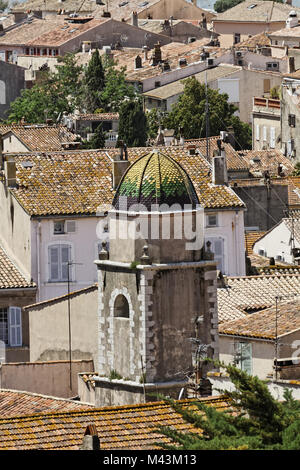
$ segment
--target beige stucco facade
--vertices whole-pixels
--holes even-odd
[[[30,362],[45,361],[65,360],[69,358],[69,322],[68,295],[62,298],[38,304],[27,309],[29,317],[30,341]],[[97,351],[97,286],[92,286],[90,288],[71,294],[69,298],[71,330],[71,341],[72,359],[77,360],[92,359],[96,365]]]
[[[235,43],[235,34],[238,34],[240,38],[239,42],[245,41],[249,36],[253,36],[265,32],[276,31],[285,27],[285,19],[282,21],[268,23],[263,21],[259,22],[249,22],[243,21],[239,22],[235,21],[222,21],[217,19],[213,21],[213,28],[216,33],[220,34],[219,38],[220,46],[225,48],[230,47]]]

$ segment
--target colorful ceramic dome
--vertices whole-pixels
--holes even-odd
[[[171,206],[174,204],[179,204],[183,210],[185,205],[192,205],[193,208],[199,203],[198,198],[192,183],[186,171],[175,160],[159,151],[154,151],[141,157],[130,166],[124,175],[120,183],[114,198],[113,203],[114,208],[118,210],[127,210],[134,204],[141,204],[146,207],[148,211],[155,210],[160,210],[156,207],[165,204]]]

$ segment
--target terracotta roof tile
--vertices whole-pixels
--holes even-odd
[[[36,284],[32,282],[27,280],[9,258],[0,246],[0,289],[28,288],[36,287]]]
[[[198,432],[167,404],[162,402],[144,404],[97,408],[93,410],[52,413],[4,419],[0,419],[0,450],[56,449],[69,450],[78,450],[82,442],[87,425],[92,424],[96,426],[102,450],[148,450],[158,448],[160,442],[170,442],[167,438],[153,432],[159,425],[168,425],[178,430]],[[228,408],[227,403],[221,398],[208,397],[200,401],[222,410]],[[179,401],[184,406],[192,406],[194,399]]]
[[[57,151],[63,149],[62,143],[71,143],[75,141],[77,136],[69,131],[68,131],[66,127],[60,126],[34,125],[19,125],[17,126],[7,126],[7,132],[11,132],[27,147],[29,151]],[[5,131],[0,128],[0,132],[5,136]]]
[[[265,232],[259,231],[252,231],[248,232],[245,232],[245,248],[247,255],[253,254],[253,244],[261,237],[265,234]]]
[[[67,214],[95,214],[100,204],[111,204],[114,194],[112,187],[112,167],[111,162],[113,155],[120,153],[118,149],[108,149],[104,151],[86,151],[51,153],[41,155],[29,153],[15,156],[17,171],[17,181],[18,187],[10,189],[12,193],[28,213],[32,215]],[[206,208],[235,207],[243,208],[244,204],[231,188],[224,185],[214,186],[211,182],[210,165],[201,155],[189,156],[187,151],[181,147],[163,147],[162,151],[176,160],[183,166],[192,180],[200,202]],[[129,160],[134,161],[142,155],[149,153],[152,148],[129,148],[128,153]],[[24,161],[32,163],[32,167],[21,165]]]
[[[44,19],[32,18],[30,22],[26,21],[17,24],[12,28],[6,31],[3,31],[0,37],[0,45],[24,45],[30,43],[34,40],[41,35],[57,29],[58,25],[59,24],[63,25],[64,17],[58,16],[53,19]]]
[[[227,168],[232,171],[239,170],[247,170],[249,167],[247,160],[243,158],[243,157],[239,152],[234,149],[230,143],[222,142],[222,146],[223,146],[226,154]],[[200,151],[203,156],[206,156],[206,137],[201,139],[196,139],[186,140],[184,145],[195,145]],[[210,158],[213,158],[214,151],[218,150],[217,140],[221,138],[218,136],[214,136],[209,138],[209,150]]]
[[[278,302],[277,313],[274,298],[273,306],[269,308],[240,319],[223,323],[219,328],[219,333],[251,337],[274,339],[276,338],[276,324],[275,319],[277,315],[277,337],[287,334],[295,330],[300,329],[300,300],[296,300],[287,302]]]
[[[278,296],[294,298],[300,295],[300,275],[296,274],[275,274],[277,275],[232,277],[227,277],[228,288],[218,288],[217,292],[219,313],[219,323],[244,317],[247,313],[268,308],[275,304],[275,297]]]
[[[294,167],[290,160],[283,155],[281,151],[276,149],[270,150],[244,150],[238,152],[243,158],[247,163],[251,175],[256,177],[258,172],[262,177],[264,176],[263,172],[268,170],[271,176],[278,176],[278,165],[281,164],[282,166],[283,172],[286,176],[290,175],[293,171]]]
[[[243,41],[234,45],[233,47],[237,49],[244,49],[242,48],[251,49],[255,49],[258,47],[269,46],[271,45],[271,41],[268,36],[265,32],[262,33],[254,35]]]
[[[286,4],[282,4],[272,1],[246,0],[222,13],[218,14],[217,18],[212,20],[214,22],[222,21],[237,22],[266,22],[266,14],[268,18],[268,22],[285,22],[285,21],[290,11],[294,10],[299,13],[300,9],[294,6]]]
[[[93,405],[89,404],[84,404],[80,402],[61,398],[47,396],[33,393],[14,390],[10,390],[0,389],[0,414],[1,418],[37,414],[59,411],[78,410],[83,410],[89,408],[93,408]]]

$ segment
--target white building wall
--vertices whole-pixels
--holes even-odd
[[[244,276],[246,272],[245,269],[245,255],[244,232],[244,218],[242,210],[227,210],[217,212],[206,210],[205,213],[205,242],[211,239],[219,238],[219,239],[223,240],[224,253],[223,260],[224,270],[223,274],[231,276]],[[217,214],[218,219],[217,226],[213,227],[209,227],[207,224],[207,214]]]
[[[240,341],[251,342],[252,348],[252,375],[264,380],[269,375],[273,373],[273,365],[275,353],[274,344],[272,341],[262,340],[251,340],[245,337],[243,339],[233,336],[219,334],[220,360],[226,364],[233,364],[235,355],[234,352],[234,343]]]
[[[275,227],[260,240],[255,243],[253,247],[253,252],[258,255],[260,250],[264,250],[267,257],[274,257],[276,261],[277,254],[278,255],[282,256],[284,261],[288,263],[293,263],[293,260],[291,252],[291,242],[290,244],[291,233],[283,221],[280,224]],[[295,247],[300,249],[300,245],[295,238]]]
[[[10,135],[4,136],[2,142],[3,140],[3,152],[14,152],[12,153],[21,152],[28,152],[29,150],[15,135],[11,134]]]
[[[96,245],[101,242],[97,238],[96,229],[99,217],[76,217],[63,220],[74,220],[76,224],[76,232],[59,235],[53,233],[54,225],[54,220],[60,220],[59,218],[55,219],[41,219],[39,223],[37,219],[32,221],[32,249],[31,253],[32,267],[32,276],[39,286],[38,297],[38,301],[46,300],[66,294],[67,294],[67,282],[53,282],[49,281],[49,246],[53,244],[71,244],[71,261],[78,264],[74,265],[70,270],[72,277],[70,284],[70,291],[72,292],[91,285],[97,281],[97,270],[94,261],[97,257],[98,250]]]

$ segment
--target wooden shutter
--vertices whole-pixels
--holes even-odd
[[[10,346],[22,346],[22,329],[21,312],[21,308],[19,307],[9,307],[9,342]]]
[[[212,245],[211,250],[214,254],[214,258],[217,262],[217,269],[224,273],[224,263],[223,259],[224,255],[224,251],[223,246],[224,242],[222,238],[210,238],[209,240],[211,241]]]
[[[272,127],[270,129],[270,148],[275,148],[275,129],[276,128]]]
[[[263,126],[263,141],[266,141],[267,139],[267,130],[266,126]]]
[[[68,279],[68,271],[69,267],[68,263],[70,260],[70,246],[68,245],[60,245],[60,255],[61,275],[61,279],[59,280],[65,281],[69,280]],[[70,281],[71,279],[71,269],[69,273],[70,277]]]
[[[259,141],[260,139],[260,128],[259,124],[256,124],[256,140]]]
[[[59,279],[59,247],[60,246],[56,245],[54,246],[50,246],[49,249],[49,273],[50,281],[58,281]]]
[[[266,93],[270,92],[270,79],[264,79],[264,93]]]

